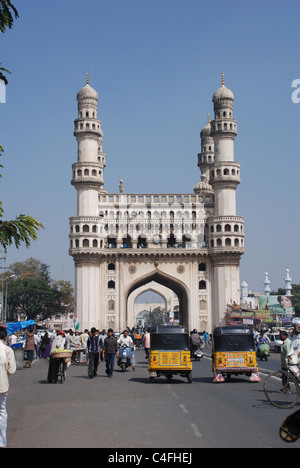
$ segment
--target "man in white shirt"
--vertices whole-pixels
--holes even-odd
[[[294,333],[291,342],[289,355],[290,357],[294,357],[295,363],[296,364],[297,363],[299,367],[300,361],[300,318],[298,317],[293,319]]]
[[[133,349],[134,346],[132,338],[129,336],[128,331],[129,330],[125,330],[121,336],[120,337],[118,341],[119,346],[122,346],[124,344]]]
[[[6,327],[0,326],[0,448],[5,448],[7,445],[7,411],[6,406],[7,394],[9,389],[9,385],[8,376],[14,374],[16,370],[16,364],[13,350],[5,344],[5,340],[7,336],[7,332]]]
[[[131,353],[130,362],[133,369],[134,371],[135,369],[135,361],[133,352],[134,346],[134,344],[132,338],[129,336],[128,331],[129,330],[125,330],[123,334],[120,337],[118,341],[118,344],[119,346],[126,345],[126,346],[131,348]]]

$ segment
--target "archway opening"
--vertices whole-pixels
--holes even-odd
[[[152,282],[150,289],[155,291],[155,286],[152,285],[156,283],[165,287],[172,291],[176,295],[178,299],[176,311],[176,317],[173,313],[172,319],[173,325],[175,316],[176,318],[176,322],[188,328],[189,328],[189,303],[188,292],[185,287],[185,286],[175,279],[160,272],[154,272],[154,273],[146,277],[141,278],[132,284],[129,288],[127,294],[127,321],[129,315],[133,316],[128,313],[128,304],[130,296],[138,289]]]
[[[158,325],[172,325],[181,323],[180,316],[180,311],[178,298],[174,291],[154,282],[142,287],[135,291],[135,294],[139,294],[134,299],[133,308],[134,306],[133,317],[135,318],[136,328],[148,329]]]

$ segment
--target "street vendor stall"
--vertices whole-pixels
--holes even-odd
[[[7,337],[8,336],[21,330],[30,328],[30,327],[35,325],[35,321],[31,320],[27,320],[29,321],[10,322],[6,324],[7,333]],[[17,343],[12,345],[11,348],[13,349],[17,368],[17,370],[19,370],[23,369],[24,365],[24,353],[23,342],[19,342]]]

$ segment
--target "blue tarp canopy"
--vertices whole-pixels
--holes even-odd
[[[35,325],[35,321],[31,320],[27,320],[29,321],[11,322],[6,324],[7,331],[7,335],[9,335],[22,329],[24,329],[28,328],[33,325]]]

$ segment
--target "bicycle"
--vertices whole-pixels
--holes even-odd
[[[287,369],[275,371],[268,375],[264,383],[264,391],[267,398],[270,403],[274,406],[278,408],[285,409],[291,408],[296,405],[299,398],[300,392],[300,387],[298,379],[293,370],[295,366],[287,365]]]

